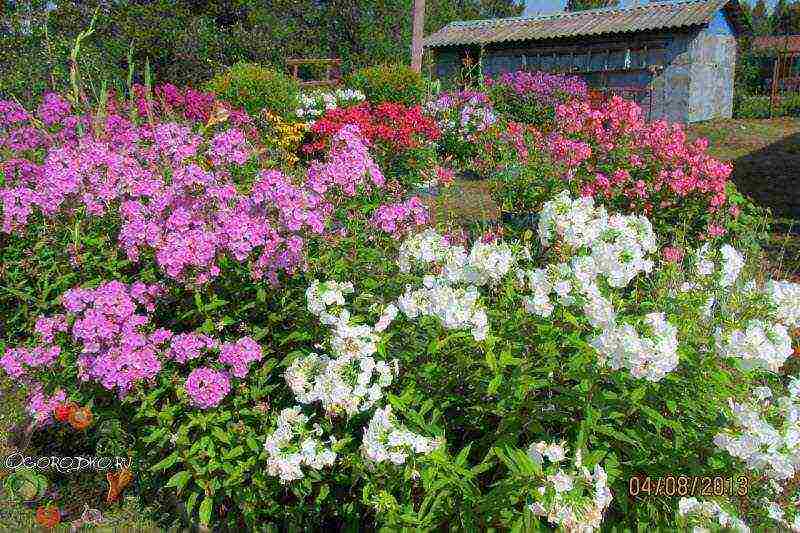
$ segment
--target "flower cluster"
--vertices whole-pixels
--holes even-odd
[[[709,243],[705,243],[695,254],[695,267],[697,275],[701,277],[712,276],[715,282],[719,287],[726,288],[732,287],[736,282],[745,263],[745,257],[729,244],[724,244],[718,249],[712,249]],[[719,258],[719,266],[714,260]]]
[[[591,532],[600,528],[604,513],[612,500],[612,494],[607,484],[608,479],[606,473],[600,464],[596,464],[592,472],[582,464],[582,455],[580,450],[576,450],[572,465],[565,464],[567,451],[564,444],[539,442],[530,445],[528,455],[534,463],[543,468],[545,476],[543,483],[534,490],[535,501],[529,506],[534,515],[546,517],[549,523],[571,532]],[[545,459],[551,464],[546,464]]]
[[[362,136],[362,131],[358,125],[348,124],[340,128],[332,135],[330,152],[326,160],[313,162],[308,169],[307,186],[318,194],[323,194],[334,187],[348,196],[353,197],[360,186],[368,190],[373,186],[380,187],[384,186],[384,177],[380,169],[370,155],[367,147]]]
[[[426,225],[429,221],[429,212],[428,208],[418,197],[414,196],[405,201],[391,204],[385,204],[378,207],[373,213],[370,223],[373,227],[396,237],[400,237],[406,234],[420,226]]]
[[[485,339],[488,331],[488,320],[486,312],[480,303],[478,290],[476,286],[460,287],[454,287],[446,283],[442,283],[440,278],[434,278],[431,275],[424,287],[416,289],[407,286],[405,294],[398,299],[397,306],[408,318],[413,319],[422,316],[430,316],[438,318],[446,329],[469,329],[475,339],[479,341]]]
[[[752,398],[742,404],[731,399],[729,402],[733,418],[732,425],[716,435],[713,441],[717,446],[745,462],[748,468],[776,480],[787,480],[795,476],[800,469],[800,380],[793,378],[790,383],[788,396],[773,398],[770,389],[762,387],[755,390]]]
[[[689,142],[682,126],[668,124],[664,121],[646,122],[637,103],[614,97],[596,106],[585,100],[573,100],[556,106],[555,128],[548,136],[546,150],[565,176],[585,196],[604,197],[607,203],[625,211],[652,215],[659,224],[665,223],[676,213],[695,213],[689,219],[683,220],[692,237],[721,235],[728,215],[735,214],[735,210],[726,209],[726,188],[732,169],[730,165],[716,160],[707,154],[707,142],[703,140]]]
[[[586,82],[579,76],[568,76],[537,71],[517,71],[504,73],[496,78],[488,78],[484,81],[489,88],[503,87],[512,95],[522,99],[531,105],[546,106],[552,107],[558,104],[574,100],[586,100],[588,96],[588,88]]]
[[[479,134],[485,131],[498,120],[488,96],[484,93],[473,91],[446,92],[439,95],[437,99],[427,104],[425,110],[426,114],[433,117],[442,133],[446,135],[454,135],[461,140],[476,140]]]
[[[783,281],[770,280],[765,287],[767,293],[777,309],[777,319],[786,326],[790,328],[800,328],[800,284]]]
[[[301,412],[301,407],[293,407],[282,410],[279,415],[276,429],[267,436],[264,446],[267,454],[267,473],[280,479],[283,484],[303,477],[302,466],[306,466],[315,470],[319,470],[334,463],[336,454],[320,440],[324,430],[317,424],[308,427],[309,418]]]
[[[548,246],[557,241],[562,242],[573,249],[588,248],[593,262],[592,268],[604,276],[609,285],[613,287],[624,287],[641,272],[650,272],[653,266],[653,261],[647,257],[656,251],[656,241],[652,226],[647,218],[642,216],[608,215],[602,207],[595,208],[592,198],[572,199],[567,191],[563,191],[554,199],[545,204],[541,213],[538,228],[539,238],[543,245]]]
[[[641,336],[631,324],[623,324],[610,327],[591,340],[591,344],[598,352],[601,364],[608,363],[611,369],[628,368],[634,377],[647,379],[654,382],[659,380],[678,366],[678,350],[677,329],[668,322],[663,313],[651,313],[644,316],[644,322],[649,330],[649,336]]]
[[[378,463],[387,461],[397,465],[404,464],[412,453],[417,454],[428,454],[442,445],[442,440],[435,438],[428,438],[410,431],[400,423],[392,412],[391,406],[387,406],[381,409],[377,409],[364,432],[362,451],[365,457],[372,462]]]
[[[437,140],[440,134],[435,122],[424,114],[419,106],[409,107],[394,103],[383,103],[373,107],[367,102],[354,106],[329,110],[311,126],[311,133],[318,138],[304,147],[307,152],[312,153],[323,150],[329,145],[334,135],[347,125],[356,126],[372,147],[378,145],[394,154],[402,153],[410,149],[427,145]]]
[[[682,497],[679,501],[677,514],[680,518],[685,519],[687,523],[694,526],[692,531],[710,531],[709,527],[713,528],[716,527],[726,528],[737,533],[749,533],[750,529],[745,523],[735,516],[725,511],[715,501],[699,501],[693,497]]]
[[[328,92],[320,92],[308,94],[302,94],[299,99],[299,106],[295,113],[298,119],[312,123],[319,118],[326,112],[334,109],[350,107],[364,101],[366,96],[360,91],[352,89],[339,89]]]
[[[29,387],[26,410],[32,417],[37,427],[43,427],[51,424],[54,420],[54,412],[59,405],[66,401],[66,394],[63,390],[59,390],[50,395],[44,394],[42,385],[37,382],[33,382]]]
[[[752,319],[747,322],[744,330],[737,329],[727,332],[720,326],[715,332],[715,344],[717,352],[721,357],[739,358],[742,362],[743,367],[748,369],[756,367],[763,368],[776,373],[793,352],[787,328],[781,324],[773,324],[757,319]]]
[[[217,406],[230,391],[230,380],[226,374],[208,367],[200,367],[193,370],[186,379],[185,388],[192,404],[201,409],[208,409]]]
[[[73,216],[80,207],[89,216],[119,221],[118,244],[133,262],[151,255],[168,277],[202,284],[218,275],[221,257],[227,255],[241,262],[249,262],[255,279],[267,278],[275,284],[281,272],[291,273],[302,264],[308,234],[323,234],[341,193],[352,197],[359,188],[383,188],[384,177],[370,155],[358,126],[348,125],[336,131],[330,140],[331,152],[325,161],[312,163],[307,177],[286,176],[277,171],[262,171],[252,183],[239,183],[238,168],[256,158],[257,147],[245,126],[250,122],[232,119],[234,112],[208,110],[185,94],[166,88],[158,96],[170,110],[179,108],[196,120],[207,116],[209,126],[195,133],[192,122],[147,122],[140,124],[121,115],[120,104],[110,103],[107,116],[80,115],[77,120],[85,122],[81,135],[76,128],[66,139],[51,133],[42,159],[28,153],[8,158],[2,165],[6,179],[0,190],[2,209],[2,232],[22,231],[37,211],[46,217]],[[63,107],[51,98],[42,114],[55,118]]]
[[[38,319],[36,325],[39,343],[31,348],[19,347],[8,349],[0,360],[0,366],[11,377],[31,383],[37,370],[48,371],[58,360],[61,353],[78,353],[74,366],[79,380],[96,382],[123,397],[137,386],[152,384],[167,360],[182,364],[202,357],[208,350],[219,350],[218,363],[229,366],[231,375],[238,378],[246,377],[251,363],[263,357],[261,347],[248,336],[234,342],[223,343],[204,334],[190,333],[175,334],[166,328],[153,329],[152,318],[157,299],[165,292],[160,285],[137,282],[129,285],[113,281],[104,283],[93,289],[74,288],[63,294],[62,303],[66,313]],[[203,367],[194,370],[186,381],[186,390],[192,403],[196,406],[205,409],[218,405],[230,389],[228,373]],[[66,357],[60,364],[71,367],[72,362]],[[67,350],[62,350],[62,343],[71,347]],[[49,404],[38,401],[39,406]]]
[[[494,286],[505,278],[515,264],[517,254],[510,245],[500,242],[475,242],[469,252],[462,246],[450,244],[447,239],[431,228],[408,238],[401,244],[398,262],[401,272],[408,272],[414,269],[424,274],[422,287],[407,286],[405,292],[397,301],[398,308],[409,318],[424,316],[437,317],[446,329],[469,329],[476,341],[485,339],[488,332],[488,318],[479,298],[478,286]]]

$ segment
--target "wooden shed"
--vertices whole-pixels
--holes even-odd
[[[536,70],[580,75],[593,87],[601,90],[626,91],[634,96],[653,119],[662,118],[678,122],[692,122],[732,116],[736,37],[748,28],[737,0],[694,0],[678,2],[659,2],[573,12],[556,12],[511,18],[454,22],[427,37],[424,45],[434,54],[435,74],[443,79],[457,75],[466,56],[480,61],[485,75],[517,70]]]

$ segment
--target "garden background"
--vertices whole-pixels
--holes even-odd
[[[2,468],[0,527],[87,530],[105,527],[356,531],[761,530],[800,530],[800,293],[795,198],[800,125],[794,118],[739,119],[684,126],[645,120],[637,104],[591,91],[580,78],[525,71],[484,79],[478,65],[466,64],[452,87],[407,68],[412,1],[309,2],[5,2],[0,100],[0,359],[2,393],[0,456],[120,456],[133,460],[131,468],[61,472]],[[426,33],[453,20],[515,15],[522,9],[506,1],[428,1]],[[336,89],[304,90],[285,71],[286,57],[341,57],[345,77]]]

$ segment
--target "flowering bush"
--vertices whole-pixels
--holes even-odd
[[[421,75],[406,65],[398,64],[390,64],[363,68],[352,73],[347,79],[347,85],[364,93],[368,102],[373,104],[390,103],[396,103],[411,106],[420,105],[425,94],[425,83]]]
[[[240,62],[221,73],[217,75],[207,83],[207,88],[220,99],[230,102],[233,106],[243,109],[253,117],[265,110],[286,119],[290,118],[297,106],[300,93],[298,83],[293,79],[281,72],[252,63]]]
[[[218,105],[203,120],[169,115],[145,94],[146,113],[76,112],[55,96],[35,115],[11,103],[1,103],[4,232],[0,235],[0,306],[6,318],[0,356],[3,373],[23,388],[30,419],[33,451],[53,456],[65,450],[115,450],[134,459],[137,494],[164,516],[164,527],[196,522],[218,529],[295,528],[337,530],[355,526],[413,530],[470,529],[595,531],[606,528],[749,525],[757,531],[795,523],[796,377],[798,286],[765,278],[756,257],[711,237],[701,246],[673,241],[672,227],[615,195],[578,195],[589,159],[603,144],[644,146],[636,135],[659,128],[639,124],[635,110],[617,102],[573,116],[574,103],[558,109],[566,117],[558,133],[517,132],[562,145],[538,150],[576,171],[542,203],[535,232],[507,241],[488,233],[470,242],[447,228],[430,228],[424,204],[382,166],[394,156],[435,141],[438,130],[419,108],[358,106],[332,110],[313,125],[321,143],[313,160],[287,173],[267,166],[258,141],[247,134],[248,116]],[[746,494],[705,503],[635,494],[631,480],[676,474],[748,480]],[[695,197],[724,179],[700,148],[686,148],[677,162],[667,157],[665,140],[653,141],[640,157],[655,169],[695,164]],[[609,151],[627,164],[637,154]]]
[[[365,100],[365,95],[360,91],[352,89],[337,89],[330,92],[319,92],[307,94],[301,94],[299,98],[299,106],[296,111],[296,117],[300,120],[310,124],[321,117],[325,112],[333,109],[349,107],[357,104]]]
[[[575,101],[586,101],[588,97],[588,87],[584,80],[577,76],[570,76],[541,72],[518,71],[504,73],[495,78],[486,78],[484,82],[492,102],[497,111],[516,121],[534,125],[540,129],[549,130],[554,124],[555,116],[554,112],[557,105]]]
[[[435,141],[439,138],[440,133],[435,122],[424,114],[419,106],[407,107],[401,104],[385,103],[374,106],[367,103],[345,108],[336,108],[326,111],[325,115],[314,123],[310,129],[312,140],[303,149],[308,153],[314,154],[328,147],[333,136],[345,126],[357,126],[367,141],[375,157],[388,176],[399,180],[407,186],[419,183],[422,179],[422,174],[435,165],[436,160]]]

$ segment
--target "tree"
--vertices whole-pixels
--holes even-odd
[[[755,36],[763,35],[770,35],[772,32],[771,23],[765,0],[758,0],[750,10],[751,23],[753,30]],[[748,6],[750,5],[744,2],[743,6]]]

